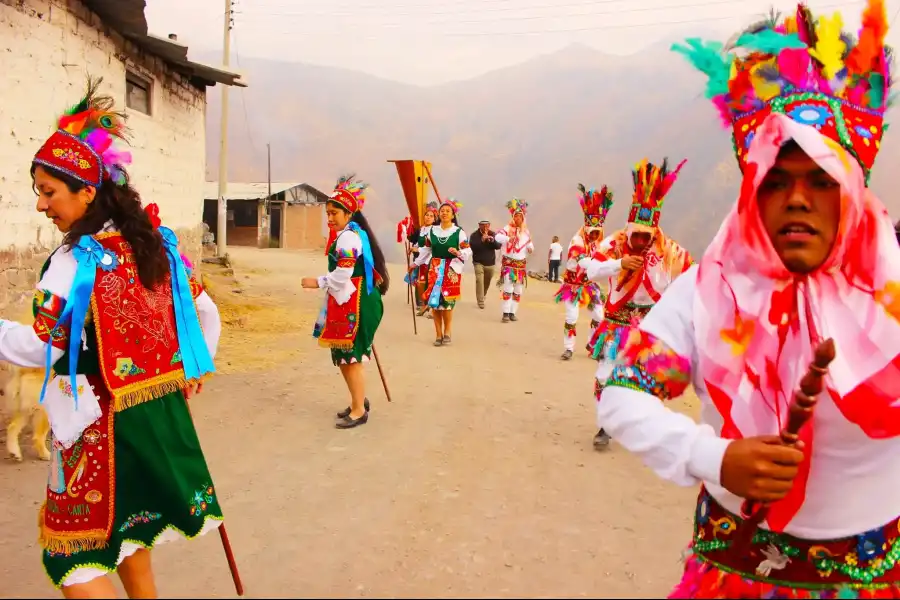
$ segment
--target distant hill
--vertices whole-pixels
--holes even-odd
[[[704,78],[668,50],[670,43],[665,41],[631,57],[610,56],[580,44],[469,80],[430,87],[402,84],[343,69],[243,58],[239,67],[247,73],[251,88],[230,94],[230,180],[265,180],[265,143],[271,143],[274,180],[302,180],[327,191],[341,172],[354,171],[372,185],[366,212],[392,258],[399,259],[394,226],[407,213],[395,171],[388,159],[424,158],[432,161],[434,177],[442,195],[453,196],[464,204],[460,223],[470,232],[481,217],[502,225],[507,219],[504,203],[514,195],[530,201],[529,225],[539,245],[532,268],[540,269],[552,235],[567,241],[580,223],[576,184],[613,186],[616,202],[607,221],[607,232],[623,226],[631,196],[631,168],[639,159],[688,161],[664,208],[662,227],[695,254],[702,253],[737,194],[739,175],[732,153],[730,134],[719,126],[713,108],[702,95]],[[900,201],[886,192],[900,186],[900,173],[882,167],[896,162],[900,155],[893,132],[886,138],[873,186],[893,212],[900,209]],[[210,178],[216,177],[220,110],[218,89],[211,92],[207,129]]]

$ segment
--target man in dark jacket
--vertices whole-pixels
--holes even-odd
[[[479,308],[484,309],[485,290],[489,289],[493,276],[496,259],[496,252],[502,245],[494,239],[494,232],[490,230],[490,222],[482,219],[479,223],[479,228],[469,238],[469,242],[473,255],[473,261],[475,270],[476,292],[476,297]]]

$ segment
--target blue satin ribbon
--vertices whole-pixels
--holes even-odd
[[[177,248],[178,242],[176,235],[171,229],[162,226],[158,229],[162,236],[170,267],[174,309],[176,320],[176,327],[185,377],[189,382],[216,371],[203,335],[190,287],[184,263]]]
[[[114,253],[106,249],[91,236],[84,235],[71,250],[77,263],[76,273],[63,311],[50,334],[50,340],[69,322],[69,372],[76,410],[78,405],[78,392],[76,382],[77,368],[87,312],[90,307],[90,301],[98,268],[108,271],[114,270],[118,265],[118,259]],[[48,343],[45,368],[45,376],[40,398],[40,403],[43,403],[52,367],[52,343]]]
[[[442,259],[438,267],[436,280],[433,286],[431,294],[429,295],[428,306],[435,309],[439,307],[442,291],[443,282],[447,266],[449,263],[450,259]]]
[[[374,258],[372,252],[368,235],[364,230],[360,228],[358,224],[351,221],[348,225],[348,229],[357,233],[361,239],[362,251],[362,255],[364,262],[366,283],[367,285],[367,293],[371,293],[374,286]]]

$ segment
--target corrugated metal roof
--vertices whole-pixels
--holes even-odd
[[[176,40],[160,37],[153,34],[146,33],[144,34],[126,34],[127,37],[147,51],[158,56],[170,64],[177,70],[188,75],[208,82],[219,83],[230,86],[247,87],[247,83],[243,79],[241,73],[222,66],[214,66],[192,61],[188,57],[188,46]]]
[[[228,182],[225,198],[229,201],[234,200],[262,200],[268,196],[268,182]],[[324,201],[327,195],[312,186],[304,183],[280,182],[271,182],[272,195],[295,188],[303,187],[315,196],[320,201]],[[209,200],[218,200],[218,181],[205,182],[204,199]],[[292,201],[289,196],[287,202]]]
[[[231,86],[248,87],[240,73],[221,66],[213,66],[188,60],[188,47],[180,42],[150,34],[144,12],[146,4],[145,0],[82,0],[87,8],[98,15],[105,23],[144,50],[161,58],[167,62],[177,71],[200,80],[208,85],[219,83]]]

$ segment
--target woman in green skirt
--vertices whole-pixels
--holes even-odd
[[[51,466],[39,523],[44,567],[51,581],[68,598],[113,598],[117,593],[108,575],[116,570],[130,598],[155,598],[156,592],[149,551],[158,543],[179,538],[193,538],[217,527],[222,522],[222,510],[186,404],[186,392],[199,391],[201,379],[215,370],[212,362],[221,328],[217,307],[185,269],[173,231],[159,225],[154,212],[146,212],[124,169],[131,156],[114,148],[125,133],[124,115],[114,112],[112,99],[97,95],[98,81],[89,83],[88,95],[59,119],[58,128],[35,155],[31,168],[38,209],[63,233],[63,243],[45,263],[35,296],[33,325],[0,321],[0,359],[25,367],[47,367],[47,376],[41,399],[51,425]]]
[[[347,429],[367,423],[370,405],[366,397],[363,363],[370,361],[375,334],[383,316],[382,296],[388,291],[389,279],[383,253],[362,211],[367,185],[356,180],[351,174],[340,178],[326,205],[327,222],[333,238],[327,243],[328,275],[304,278],[300,284],[305,288],[321,288],[327,290],[322,308],[315,326],[314,335],[322,346],[330,348],[333,365],[338,366],[350,392],[351,405],[337,414],[336,428]]]

